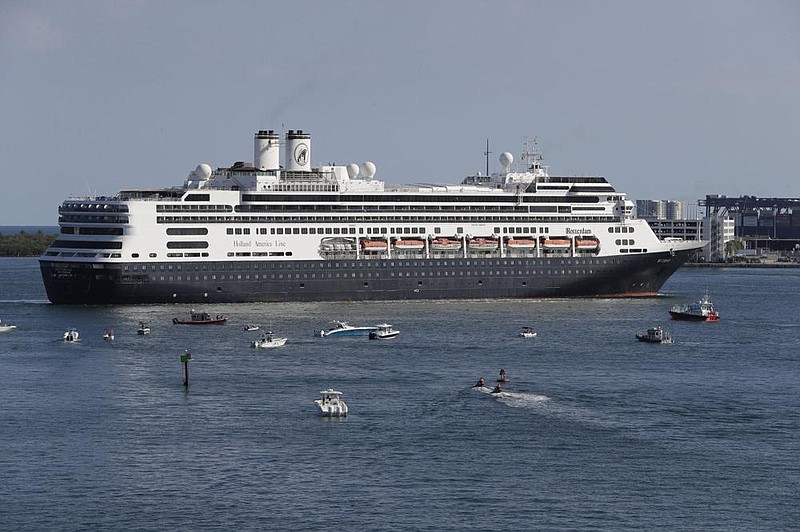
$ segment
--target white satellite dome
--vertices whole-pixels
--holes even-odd
[[[513,155],[509,152],[504,152],[499,155],[499,160],[504,170],[507,170],[510,166],[513,163],[514,159]]]
[[[349,163],[346,168],[349,178],[353,179],[354,178],[358,176],[360,172],[360,168],[358,164],[354,163]]]
[[[198,179],[205,180],[209,178],[212,174],[212,170],[211,166],[205,163],[200,163],[195,170],[195,174]]]
[[[360,169],[362,174],[365,179],[371,179],[375,175],[376,169],[375,164],[370,161],[367,161],[362,164]]]

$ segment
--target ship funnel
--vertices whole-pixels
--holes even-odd
[[[301,130],[288,130],[286,137],[286,142],[285,146],[286,152],[285,161],[286,159],[286,169],[290,171],[310,171],[311,167],[311,136]]]
[[[280,168],[279,157],[279,135],[272,130],[260,130],[255,134],[254,147],[254,167],[259,170],[276,170]]]

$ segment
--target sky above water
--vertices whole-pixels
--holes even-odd
[[[69,196],[110,195],[121,189],[177,186],[202,161],[216,168],[253,159],[253,133],[260,129],[302,129],[312,134],[313,164],[373,161],[379,178],[389,183],[453,183],[486,168],[486,140],[490,143],[489,171],[499,171],[498,155],[507,150],[518,160],[525,139],[535,139],[551,174],[603,175],[632,199],[674,199],[693,203],[709,194],[800,197],[797,157],[800,134],[800,3],[791,0],[549,1],[230,1],[160,1],[136,0],[70,1],[0,0],[0,225],[55,225],[59,203]]]

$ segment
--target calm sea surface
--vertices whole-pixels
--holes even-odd
[[[172,305],[64,307],[47,304],[36,259],[1,259],[0,264],[0,318],[20,328],[0,335],[0,528],[5,530],[124,529],[151,530],[251,529],[326,530],[484,530],[797,530],[800,525],[800,270],[681,269],[664,287],[664,297],[635,300],[564,300],[216,305],[202,310],[230,315],[228,326],[172,326],[172,317],[188,317],[189,307]],[[314,336],[334,318],[358,324],[393,323],[402,335],[389,341]],[[675,303],[698,299],[708,287],[723,320],[718,323],[671,322],[666,311]],[[352,414],[343,420],[320,419],[312,401],[328,386],[342,391]],[[242,331],[248,321],[290,338],[284,349],[254,350],[248,344],[259,334]],[[469,389],[478,376],[493,382],[502,366],[511,378],[507,397],[494,397]],[[633,334],[660,323],[677,339],[673,346],[637,343]],[[188,391],[183,385],[180,356],[186,348],[193,354]],[[78,327],[82,341],[67,345],[59,339],[68,326]],[[533,325],[540,335],[527,341],[516,335],[524,325]],[[136,336],[138,321],[150,322],[152,335]],[[117,333],[113,343],[100,338],[109,326]]]

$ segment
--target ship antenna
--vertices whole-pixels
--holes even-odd
[[[489,140],[487,137],[486,142],[486,152],[485,150],[484,154],[486,157],[486,176],[489,176],[489,156],[492,152],[489,148]]]

